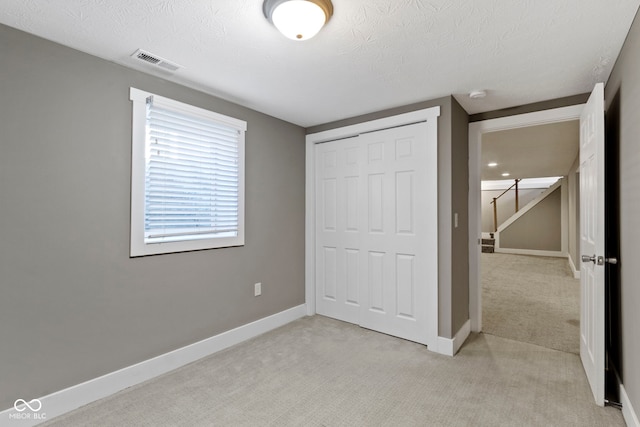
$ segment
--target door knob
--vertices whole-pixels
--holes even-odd
[[[586,255],[582,255],[581,258],[582,262],[592,262],[597,265],[604,265],[605,262],[611,264],[617,264],[618,262],[617,258],[605,258],[602,256],[595,256],[597,255],[590,256]]]
[[[596,261],[596,255],[590,256],[586,255],[582,255],[581,258],[582,262],[593,262],[595,265]]]

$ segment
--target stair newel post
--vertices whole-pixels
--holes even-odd
[[[519,210],[519,189],[518,182],[519,184],[519,179],[516,179],[515,182],[515,212],[518,212]]]
[[[493,198],[493,206],[494,224],[494,232],[497,232],[497,198]]]

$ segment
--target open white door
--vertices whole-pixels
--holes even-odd
[[[580,119],[580,246],[582,256],[581,281],[580,355],[583,365],[596,402],[600,406],[604,406],[605,350],[605,342],[604,329],[605,325],[604,254],[605,231],[604,220],[604,89],[603,83],[597,83],[585,107]]]

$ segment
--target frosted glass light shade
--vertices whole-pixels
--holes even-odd
[[[332,12],[332,6],[330,1],[306,0],[296,0],[272,1],[266,0],[264,6],[264,11],[266,16],[283,35],[293,40],[301,41],[309,39],[317,34],[327,21]]]

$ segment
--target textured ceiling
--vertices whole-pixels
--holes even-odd
[[[487,133],[482,136],[481,173],[481,180],[506,180],[501,174],[508,171],[511,175],[507,179],[512,179],[566,176],[570,174],[570,170],[579,153],[579,120],[570,121]],[[498,163],[497,167],[487,167],[490,162]]]
[[[1,0],[0,5],[0,22],[123,65],[156,74],[303,126],[310,126],[393,107],[453,94],[469,113],[482,112],[587,92],[599,81],[606,81],[638,7],[639,0],[333,0],[334,14],[328,24],[313,40],[298,42],[286,39],[262,16],[262,0]],[[185,67],[171,76],[136,63],[129,57],[139,47]],[[487,89],[488,97],[473,101],[465,95],[473,89]]]

